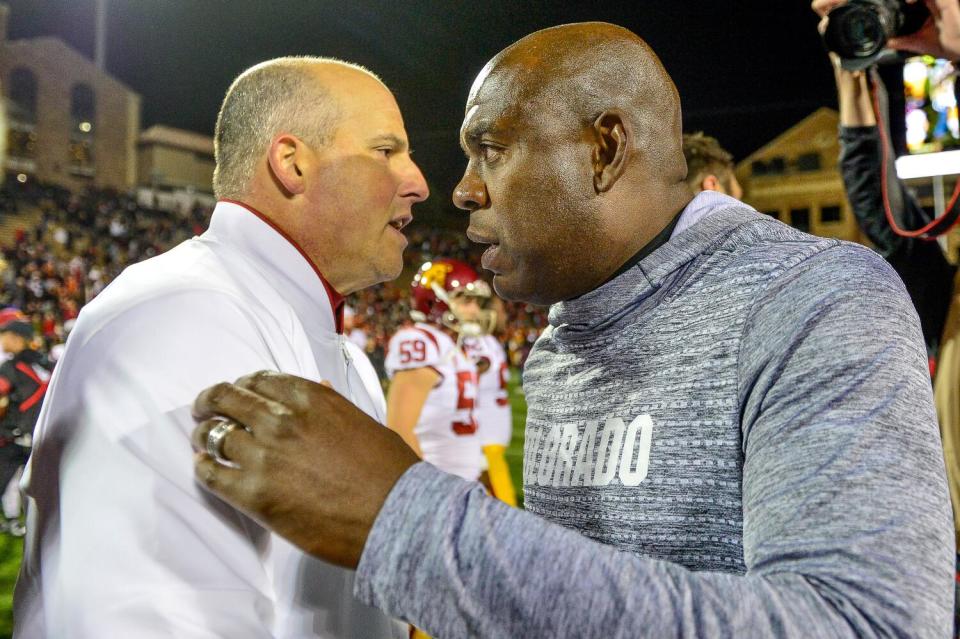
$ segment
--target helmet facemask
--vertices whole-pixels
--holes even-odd
[[[433,290],[439,300],[443,301],[448,308],[441,317],[442,324],[448,328],[458,333],[459,337],[475,337],[490,334],[495,330],[497,323],[497,315],[495,310],[486,307],[491,297],[490,286],[484,280],[477,280],[452,291],[448,292],[437,284],[433,284]],[[479,308],[473,313],[464,312],[458,302],[464,298],[472,298],[477,301]]]

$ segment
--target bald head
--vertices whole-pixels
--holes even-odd
[[[686,173],[682,150],[682,127],[680,101],[674,84],[653,50],[638,36],[625,28],[606,23],[592,22],[556,26],[528,35],[497,54],[483,69],[472,87],[468,104],[493,91],[504,92],[513,107],[535,113],[565,115],[577,126],[590,125],[605,111],[619,110],[631,123],[635,145],[643,151],[644,166],[671,183],[682,181]]]
[[[498,54],[484,67],[470,91],[460,140],[468,159],[467,168],[453,195],[456,206],[471,212],[470,238],[493,246],[485,255],[484,267],[494,272],[494,286],[502,297],[546,304],[579,296],[604,282],[663,229],[693,197],[685,178],[679,98],[675,87],[655,54],[639,37],[624,28],[602,23],[582,23],[550,28],[525,37]]]
[[[360,80],[381,82],[374,74],[360,66],[330,58],[308,57],[284,57],[267,61],[250,68],[237,77],[228,90],[218,116],[215,131],[215,154],[216,166],[213,179],[214,192],[219,199],[244,199],[258,162],[263,160],[273,137],[281,132],[295,135],[311,146],[320,147],[328,142],[339,121],[340,113],[338,94],[352,81]]]

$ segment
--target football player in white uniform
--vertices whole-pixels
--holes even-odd
[[[453,259],[439,259],[423,264],[412,282],[411,299],[413,326],[401,328],[390,340],[385,366],[391,382],[387,397],[387,425],[398,433],[422,458],[443,470],[470,480],[478,480],[486,465],[478,434],[478,423],[474,414],[478,380],[476,364],[462,350],[459,340],[466,335],[479,335],[489,331],[493,323],[493,314],[481,309],[480,301],[490,298],[490,288],[468,264]]]
[[[516,493],[504,455],[512,437],[512,415],[507,386],[509,379],[509,366],[505,349],[500,341],[494,334],[488,334],[464,337],[462,344],[464,350],[477,365],[479,380],[475,409],[475,415],[479,425],[479,436],[481,447],[486,459],[491,490],[496,497],[513,506],[517,504]],[[499,299],[491,296],[489,303],[492,307]],[[502,319],[503,313],[495,311],[497,320]]]

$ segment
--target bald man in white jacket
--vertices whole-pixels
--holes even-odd
[[[28,534],[15,604],[16,637],[38,637],[157,637],[302,637],[371,638],[407,636],[407,627],[352,598],[352,573],[312,558],[196,486],[190,461],[191,403],[202,388],[265,368],[325,381],[377,421],[385,421],[385,404],[375,372],[363,353],[342,336],[343,295],[399,275],[411,205],[428,197],[424,178],[410,158],[402,118],[392,95],[374,75],[353,65],[320,59],[284,58],[258,65],[241,75],[229,89],[217,123],[215,190],[219,198],[208,231],[162,255],[129,268],[81,313],[52,381],[36,432],[35,449],[23,482],[28,499]]]

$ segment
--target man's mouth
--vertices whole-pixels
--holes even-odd
[[[489,245],[481,257],[481,264],[483,268],[496,273],[497,269],[495,267],[496,258],[500,248],[499,239],[494,233],[487,231],[480,230],[474,227],[469,227],[466,232],[469,239],[475,243]]]
[[[480,244],[490,244],[495,245],[500,243],[497,237],[490,233],[485,233],[472,228],[467,228],[466,234],[471,241]]]
[[[490,244],[481,256],[481,266],[485,269],[495,273],[499,273],[496,267],[496,260],[499,250],[499,244]]]
[[[412,221],[413,216],[409,214],[398,216],[391,220],[390,219],[389,225],[395,229],[400,231]]]

